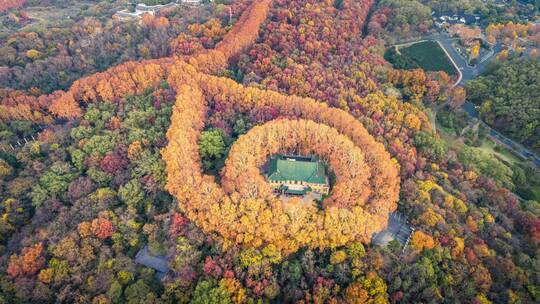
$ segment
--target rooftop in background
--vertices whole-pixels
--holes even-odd
[[[326,184],[327,181],[324,163],[315,157],[277,155],[270,158],[268,170],[268,179],[271,181],[277,181],[281,182],[290,181],[294,181],[303,182],[311,184]]]
[[[161,5],[156,5],[150,6],[143,3],[140,3],[136,5],[136,10],[139,11],[147,11],[145,12],[153,11],[153,12],[166,8],[173,7],[177,5],[177,3],[173,1],[169,3]]]
[[[154,15],[158,12],[163,9],[175,7],[180,3],[184,4],[193,5],[198,5],[202,4],[202,0],[176,0],[166,4],[149,6],[143,3],[136,4],[134,11],[129,11],[131,10],[126,9],[116,12],[114,16],[121,19],[141,18],[146,13]]]
[[[442,13],[433,12],[432,17],[435,22],[438,26],[440,26],[444,24],[451,24],[449,25],[458,24],[464,24],[468,25],[475,24],[479,21],[480,17],[481,16],[462,13],[460,14],[449,15]]]

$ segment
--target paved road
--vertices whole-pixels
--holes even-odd
[[[414,41],[405,41],[397,45],[402,45],[404,44],[427,40],[433,40],[439,42],[450,57],[462,75],[462,77],[456,85],[464,85],[466,82],[475,78],[481,73],[482,73],[491,61],[491,57],[495,54],[499,53],[503,48],[502,42],[493,46],[493,52],[488,53],[487,55],[480,59],[481,62],[475,66],[470,66],[466,60],[459,53],[452,44],[457,42],[459,38],[453,38],[444,33],[439,33],[426,36],[419,40]]]
[[[465,85],[466,82],[475,78],[484,71],[491,61],[492,57],[503,49],[502,43],[497,43],[493,48],[493,52],[489,54],[489,58],[482,58],[480,63],[476,66],[469,66],[465,59],[460,55],[453,45],[454,39],[445,34],[427,36],[426,39],[430,39],[438,41],[444,48],[462,73],[461,79],[455,84],[461,86]],[[536,166],[540,168],[540,157],[530,150],[520,144],[498,132],[482,121],[475,105],[468,101],[463,104],[462,109],[472,117],[480,120],[482,124],[488,131],[488,135],[489,137],[512,151],[521,158],[532,161]],[[446,103],[434,109],[435,117],[438,110],[439,110],[446,105]]]
[[[479,119],[479,113],[474,104],[468,101],[467,101],[463,104],[462,108],[465,112],[469,114],[472,118],[475,118]]]
[[[433,35],[429,38],[437,41],[442,44],[444,48],[458,67],[463,75],[462,79],[456,85],[464,85],[466,82],[475,78],[482,73],[491,61],[491,57],[495,54],[499,53],[503,49],[503,45],[500,42],[493,46],[493,51],[488,54],[489,57],[484,57],[480,59],[481,62],[475,66],[470,66],[466,60],[462,57],[453,45],[459,39],[450,37],[446,34],[436,34],[438,35]]]
[[[502,134],[491,128],[486,124],[482,121],[480,122],[489,130],[488,137],[500,144],[513,151],[517,155],[523,159],[526,160],[532,161],[536,166],[540,168],[540,157],[531,151],[520,144],[508,138]]]

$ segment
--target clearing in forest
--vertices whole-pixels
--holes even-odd
[[[385,54],[385,58],[393,64],[396,68],[403,69],[411,69],[420,68],[427,71],[443,71],[450,75],[455,75],[457,72],[452,63],[444,51],[436,41],[422,41],[408,46],[398,47],[396,46],[389,49]]]

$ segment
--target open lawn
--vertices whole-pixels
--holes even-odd
[[[493,155],[494,156],[508,163],[513,165],[514,164],[521,163],[522,161],[521,159],[516,156],[511,152],[505,148],[497,145],[496,143],[489,139],[486,139],[483,143],[478,149]]]
[[[395,65],[396,68],[407,69],[421,68],[427,71],[443,71],[451,75],[458,74],[452,63],[444,51],[436,41],[423,41],[414,44],[397,48],[396,47],[392,48],[385,54],[385,58]]]
[[[489,157],[479,161],[483,162],[487,159],[493,158],[497,160],[504,166],[511,170],[512,174],[510,177],[515,187],[512,191],[525,200],[533,200],[540,201],[540,178],[537,173],[531,173],[528,168],[535,168],[508,149],[498,144],[490,138],[483,139],[480,146],[473,146],[466,143],[466,138],[462,135],[456,135],[456,130],[452,128],[447,128],[441,125],[441,121],[437,120],[436,125],[437,132],[441,138],[446,142],[448,146],[459,147],[467,147],[481,155],[485,155]],[[517,168],[521,168],[525,177],[525,182],[517,184],[514,178]],[[428,115],[433,122],[433,118],[429,110]],[[444,112],[440,112],[437,119],[439,119]]]

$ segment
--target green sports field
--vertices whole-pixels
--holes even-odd
[[[443,71],[451,75],[458,74],[452,63],[444,51],[436,41],[423,41],[406,47],[402,47],[397,50],[394,48],[389,49],[384,57],[396,66],[394,67],[401,69],[408,69],[421,68],[427,71]]]

